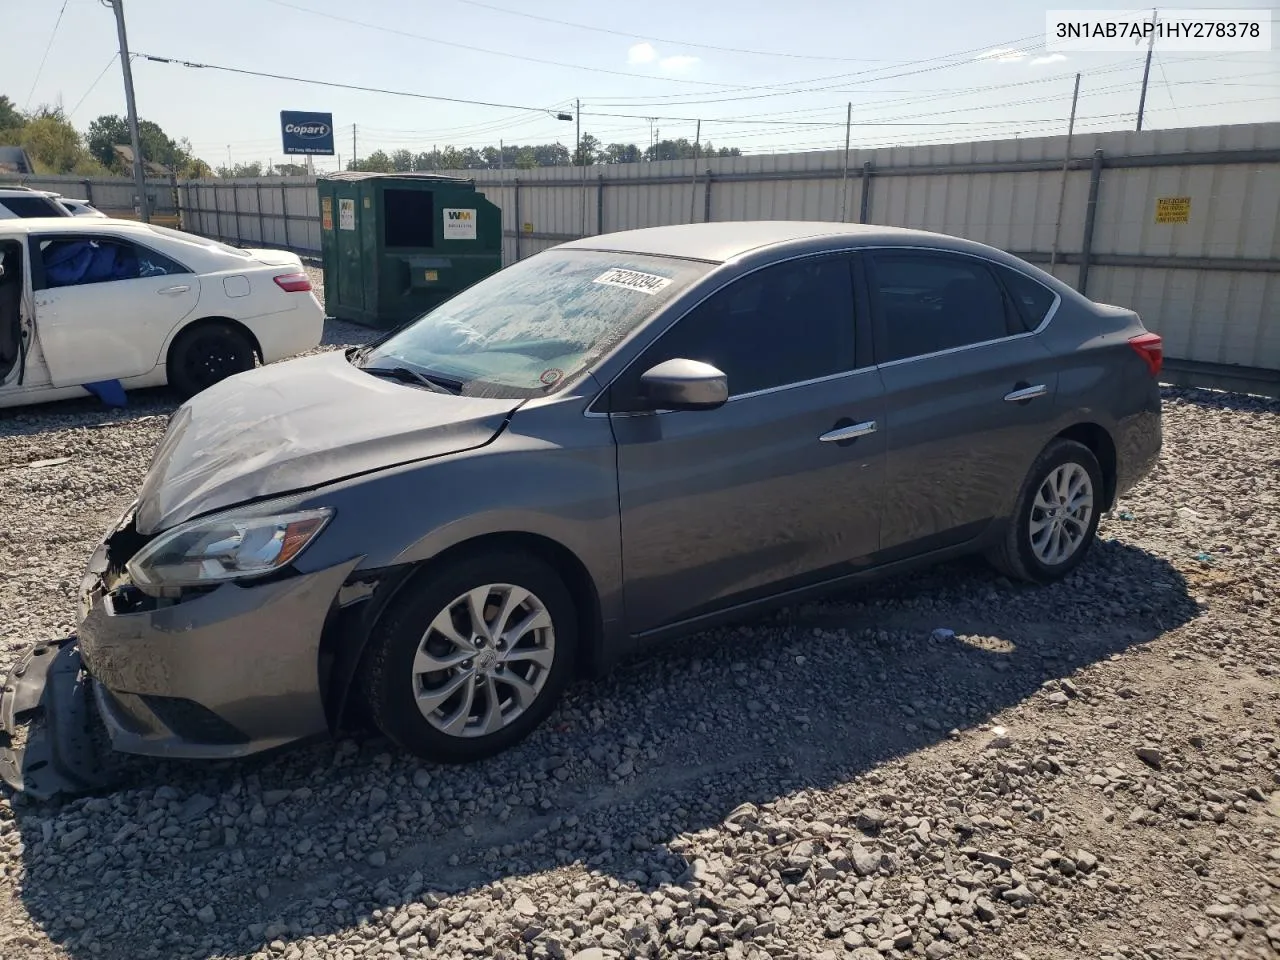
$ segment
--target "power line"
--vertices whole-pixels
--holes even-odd
[[[1176,102],[1174,98],[1172,88],[1165,70],[1163,60],[1157,52],[1155,56],[1158,65],[1172,106],[1176,109]],[[1174,113],[1178,120],[1181,121],[1180,113]]]
[[[735,85],[673,77],[649,75],[569,63],[501,51],[442,39],[313,9],[283,0],[265,0],[270,3],[310,15],[403,37],[463,50],[561,68],[625,77],[635,80],[652,80],[712,87],[720,89],[738,89]]]
[[[117,50],[111,57],[102,70],[77,102],[75,106],[67,114],[68,119],[74,115],[83,103],[119,57],[119,53]]]
[[[45,48],[34,80],[24,106],[24,110],[29,109],[30,103],[46,62],[68,2],[68,0],[64,0]]]
[[[599,33],[622,37],[632,40],[644,40],[693,48],[750,55],[814,61],[843,62],[885,62],[883,58],[865,58],[841,57],[750,49],[708,44],[685,40],[678,40],[617,30],[553,18],[511,9],[473,0],[455,0],[459,3],[508,15]]]
[[[992,48],[989,43],[980,46],[923,59],[897,62],[885,67],[872,68],[804,80],[789,81],[774,85],[760,85],[740,88],[744,90],[772,90],[776,93],[725,98],[714,100],[680,100],[684,105],[724,102],[734,100],[758,99],[765,96],[783,96],[798,93],[830,90],[840,87],[839,83],[828,86],[804,89],[782,89],[799,85],[832,81],[845,81],[860,77],[867,77],[863,80],[854,80],[855,83],[866,83],[908,76],[983,62],[982,58],[974,58],[970,56],[976,52],[984,52]],[[687,93],[652,96],[621,96],[610,98],[615,101],[625,101],[630,105],[651,104],[674,105],[677,98],[700,96],[700,94]],[[901,67],[922,65],[937,64],[924,69],[880,76],[866,76]],[[1043,38],[1041,33],[996,42],[997,47],[1016,45],[1032,39]],[[964,60],[938,64],[937,61],[952,60],[957,57],[970,57]],[[595,98],[600,102],[606,98]]]
[[[177,65],[194,69],[206,69],[243,75],[365,92],[474,106],[480,106],[523,111],[550,115],[554,112],[543,108],[488,101],[433,95],[299,77],[205,63],[193,62],[141,53],[134,55],[153,62]]]

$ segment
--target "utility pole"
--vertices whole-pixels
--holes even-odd
[[[146,187],[130,59],[122,0],[106,0],[113,9],[116,21],[125,89],[128,124],[130,131],[135,187],[138,193],[139,215],[142,222],[150,223],[150,216],[146,193]]]
[[[842,209],[841,222],[847,222],[848,190],[848,178],[852,106],[850,101],[847,106],[846,125],[846,135],[844,153],[844,161],[842,181]]]
[[[698,119],[696,128],[694,150],[694,169],[691,183],[690,204],[690,223],[694,223],[696,203],[697,167],[700,151],[700,132],[701,120]]]
[[[1065,147],[1057,215],[1055,222],[1055,230],[1050,263],[1051,268],[1055,265],[1058,251],[1059,235],[1063,212],[1068,171],[1071,154],[1071,146],[1076,114],[1081,75],[1077,73],[1075,78],[1067,139]]]
[[[581,128],[581,119],[580,98],[575,103],[576,137],[575,160],[582,165],[582,180],[580,196],[581,202],[581,210],[580,235],[586,237],[586,209],[587,205],[586,184],[586,159],[582,153]]]
[[[357,126],[354,122],[352,125],[352,166],[355,167],[358,159],[357,146]]]
[[[1136,128],[1137,132],[1141,132],[1148,86],[1148,81],[1156,33],[1155,26],[1157,19],[1157,11],[1153,8],[1152,18],[1151,22],[1152,26],[1145,62],[1139,105],[1138,107]]]

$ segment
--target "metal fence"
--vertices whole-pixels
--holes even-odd
[[[1280,393],[1280,123],[1076,135],[1065,164],[1066,136],[900,148],[525,170],[451,172],[476,179],[478,189],[502,209],[506,264],[572,238],[619,230],[696,221],[795,219],[860,222],[934,230],[993,244],[1041,265],[1094,299],[1132,307],[1165,339],[1170,375],[1187,383]],[[203,180],[177,184],[177,201],[185,229],[241,244],[277,246],[318,257],[320,250],[319,206],[314,179],[299,177],[252,180]]]
[[[68,198],[85,200],[111,217],[137,218],[137,190],[133,180],[122,178],[86,178],[67,175],[22,175],[0,174],[0,186],[17,183],[37,189],[51,191]],[[146,187],[152,221],[167,226],[178,226],[178,184],[174,178],[147,178]]]

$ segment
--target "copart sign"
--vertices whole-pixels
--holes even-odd
[[[283,147],[283,152],[288,155],[313,155],[332,156],[335,152],[332,113],[325,113],[290,111],[282,111],[280,115]]]

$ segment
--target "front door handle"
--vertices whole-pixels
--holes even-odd
[[[1043,384],[1039,385],[1027,386],[1020,385],[1013,391],[1004,396],[1004,400],[1008,402],[1025,402],[1043,396],[1047,393],[1047,386]]]
[[[820,436],[819,441],[824,442],[846,442],[875,432],[877,428],[876,421],[866,421],[836,428]]]
[[[190,285],[176,285],[159,290],[158,293],[165,295],[177,295],[190,291]]]

